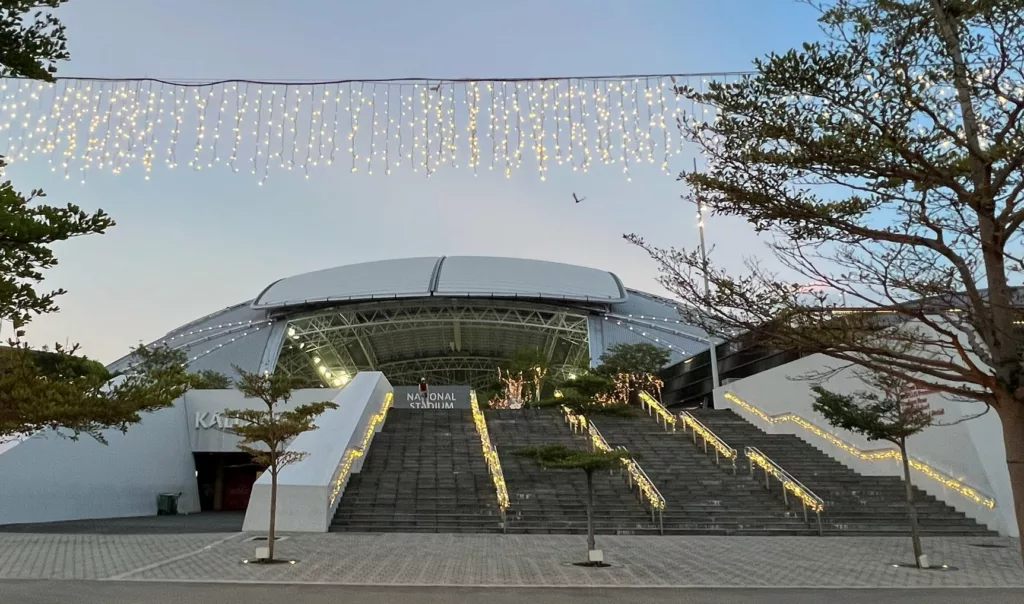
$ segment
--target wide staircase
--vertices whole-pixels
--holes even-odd
[[[744,470],[733,474],[732,464],[723,458],[721,467],[716,465],[714,455],[709,456],[682,432],[668,432],[648,417],[630,418],[596,415],[589,418],[613,447],[623,446],[633,454],[666,501],[663,517],[665,534],[817,535],[817,527],[807,527],[800,512],[785,509],[781,499],[774,496]]]
[[[796,435],[768,434],[730,410],[693,410],[692,415],[728,444],[739,451],[743,473],[748,471],[749,465],[743,454],[745,447],[755,447],[825,501],[825,508],[822,517],[825,534],[900,535],[908,533],[908,514],[906,510],[904,481],[897,476],[866,476],[859,474]],[[928,494],[915,487],[914,495],[921,534],[933,536],[996,536],[993,532]],[[779,484],[772,478],[772,488],[781,497]],[[761,472],[756,478],[763,483],[764,478]]]
[[[331,527],[331,531],[480,533],[502,531],[494,486],[488,472],[470,410],[419,410],[394,408],[389,410],[383,429],[374,439],[360,472],[352,475],[339,503]]]
[[[586,474],[580,470],[542,469],[536,461],[516,454],[518,450],[528,447],[560,443],[571,448],[588,449],[587,436],[574,434],[556,409],[522,409],[518,410],[487,410],[485,414],[492,442],[498,450],[511,504],[507,512],[509,533],[586,533]],[[594,473],[594,520],[596,532],[606,534],[658,534],[658,524],[630,490],[623,476],[618,471]]]

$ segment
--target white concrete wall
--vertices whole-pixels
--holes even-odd
[[[910,456],[982,492],[997,501],[995,509],[986,508],[918,472],[911,472],[915,485],[1001,534],[1016,537],[1019,533],[1014,515],[1000,421],[995,412],[991,411],[983,416],[950,426],[934,426],[907,440]],[[893,448],[892,444],[882,441],[868,441],[864,436],[831,427],[813,408],[812,383],[798,378],[823,369],[844,367],[844,363],[821,355],[813,355],[715,389],[715,408],[730,408],[768,433],[784,433],[797,435],[858,472],[868,475],[903,475],[899,462],[862,460],[791,422],[769,423],[724,398],[730,392],[771,416],[794,413],[861,450]],[[942,423],[952,423],[959,419],[975,415],[984,410],[981,404],[955,402],[937,393],[929,396],[928,401],[932,408],[946,410],[937,420]],[[870,389],[857,378],[852,369],[842,369],[822,385],[830,390],[843,393]]]
[[[392,388],[381,372],[361,372],[333,399],[339,408],[324,413],[315,421],[319,429],[299,435],[289,446],[288,450],[304,452],[308,454],[301,462],[283,468],[278,479],[277,530],[283,532],[327,532],[337,499],[332,507],[330,500],[334,479],[347,449],[360,443],[372,417],[379,412]],[[271,475],[266,471],[254,485],[243,525],[243,531],[265,532],[269,525],[270,511]],[[363,457],[353,468],[352,473],[358,472],[362,464]]]
[[[103,433],[109,444],[104,445],[83,434],[78,441],[67,440],[50,431],[44,431],[5,450],[0,456],[0,524],[155,515],[157,511],[157,494],[165,492],[182,493],[177,505],[181,513],[199,512],[199,498],[184,406],[180,399],[174,406],[145,416],[141,423],[130,427],[125,435],[114,429]]]

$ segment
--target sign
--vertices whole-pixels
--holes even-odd
[[[235,426],[239,424],[239,420],[229,418],[222,416],[220,412],[196,412],[194,425],[195,429],[211,429],[224,430]]]
[[[471,390],[469,386],[431,386],[427,392],[421,392],[419,386],[412,387],[394,387],[393,408],[433,410],[470,409],[470,394]]]

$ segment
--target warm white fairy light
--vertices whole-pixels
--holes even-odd
[[[148,181],[161,161],[170,170],[183,162],[196,171],[223,165],[238,173],[245,165],[261,185],[274,171],[300,169],[306,179],[322,164],[333,165],[347,150],[346,168],[352,172],[391,174],[398,167],[433,176],[439,169],[501,170],[507,178],[524,166],[524,155],[543,181],[554,164],[586,173],[594,164],[616,165],[628,179],[644,163],[670,174],[670,159],[680,153],[684,137],[672,132],[681,121],[716,120],[713,108],[694,107],[684,115],[677,89],[681,78],[651,76],[609,79],[563,79],[537,80],[281,83],[233,82],[187,85],[153,81],[65,80],[56,84],[0,79],[0,140],[0,147],[9,163],[44,157],[51,171],[84,181],[92,170],[121,174],[139,168]]]

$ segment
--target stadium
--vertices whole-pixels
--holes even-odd
[[[282,372],[301,381],[286,404],[328,401],[338,405],[317,418],[317,429],[297,436],[287,447],[306,456],[278,475],[277,528],[283,531],[579,533],[586,530],[590,482],[579,472],[546,469],[519,453],[536,445],[561,445],[577,449],[625,449],[632,457],[627,471],[595,474],[597,532],[620,534],[853,535],[906,534],[903,470],[895,451],[850,431],[828,427],[814,409],[810,385],[798,378],[809,372],[831,371],[829,388],[852,393],[862,386],[850,369],[833,370],[829,357],[770,349],[743,334],[712,348],[705,332],[685,320],[686,306],[627,286],[612,272],[547,261],[492,257],[451,256],[380,260],[285,277],[253,291],[253,298],[185,324],[150,344],[184,351],[191,372]],[[216,532],[262,532],[269,522],[270,476],[240,445],[224,410],[266,408],[232,388],[191,390],[168,407],[148,414],[125,431],[106,430],[106,445],[86,438],[75,441],[44,431],[0,446],[0,524],[30,527],[54,521],[153,517],[173,498],[177,512],[219,518]],[[996,414],[975,417],[976,408],[929,391],[920,394],[952,424],[915,435],[912,450],[923,535],[1018,536]],[[493,384],[503,363],[525,348],[545,354],[549,374],[560,378],[599,364],[602,355],[618,344],[658,345],[670,353],[660,402],[649,395],[631,417],[597,415],[579,418],[557,408],[482,409],[476,393]],[[112,373],[128,369],[130,356],[111,364]],[[430,386],[429,397],[417,388],[423,378]],[[429,405],[430,396],[442,397],[445,405]]]
[[[706,333],[683,322],[674,302],[624,286],[618,276],[606,271],[552,262],[509,258],[453,256],[385,260],[344,266],[283,278],[268,285],[252,299],[196,320],[172,331],[155,343],[186,351],[191,371],[212,370],[231,377],[236,366],[248,372],[275,371],[297,376],[306,387],[341,387],[360,371],[381,371],[393,385],[415,385],[422,378],[436,385],[462,384],[478,387],[494,382],[498,365],[521,349],[538,349],[547,356],[551,375],[556,376],[596,364],[602,353],[615,344],[648,342],[670,350],[672,363],[681,361],[707,349]],[[119,371],[129,360],[125,357],[109,368]]]

